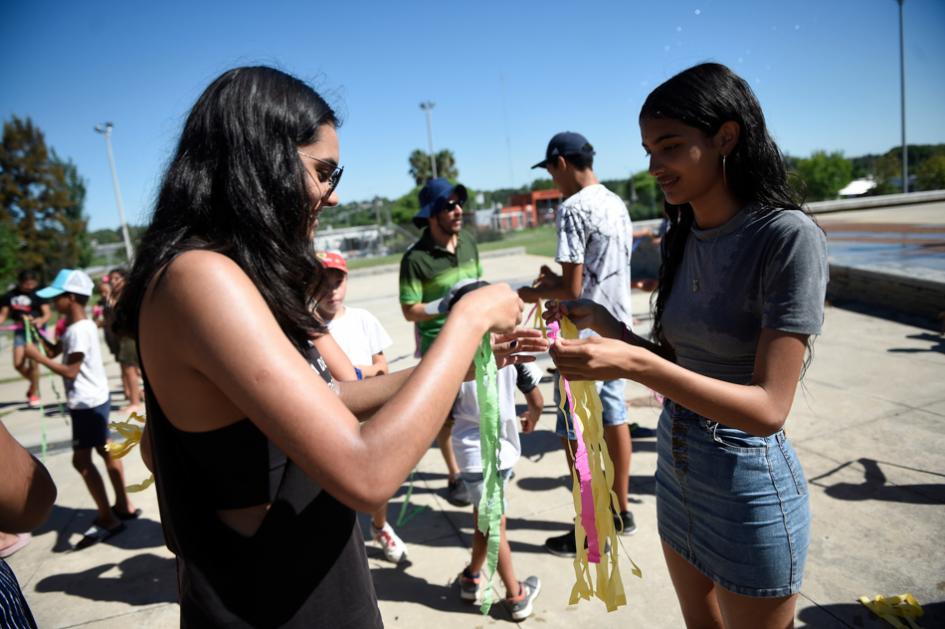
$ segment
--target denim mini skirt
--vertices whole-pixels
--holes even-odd
[[[781,597],[799,592],[809,543],[810,515],[807,483],[795,453],[782,431],[767,437],[758,437],[707,419],[667,399],[659,421],[656,484],[658,527],[661,539],[702,573],[726,589],[739,594],[758,597]]]

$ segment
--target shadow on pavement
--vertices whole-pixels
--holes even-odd
[[[799,627],[809,627],[819,629],[826,629],[824,613],[835,619],[836,623],[828,626],[842,628],[852,627],[868,629],[887,629],[891,626],[873,614],[864,606],[858,603],[844,603],[807,607],[799,612],[797,618]],[[917,619],[917,625],[928,628],[945,626],[945,602],[936,602],[924,605],[920,600],[923,608],[923,616]]]
[[[538,477],[518,478],[514,481],[519,488],[528,491],[547,491],[562,488],[570,489],[570,477],[565,475],[554,477]],[[629,495],[655,495],[655,479],[653,475],[630,475],[629,480]]]
[[[522,456],[529,459],[533,462],[540,462],[546,454],[562,452],[562,446],[560,438],[553,431],[554,417],[549,420],[543,417],[539,426],[545,421],[544,427],[528,434],[521,434],[520,439],[522,450]],[[633,452],[656,452],[656,441],[639,441],[655,436],[655,431],[641,427],[633,431]],[[562,465],[566,464],[562,458]]]
[[[927,348],[891,348],[886,351],[892,353],[921,353],[932,352],[945,353],[945,336],[929,333],[919,333],[921,334],[909,335],[906,338],[930,342],[931,346]]]
[[[437,585],[406,572],[403,566],[385,568],[375,568],[371,571],[378,599],[400,602],[415,603],[437,611],[467,614],[471,621],[482,618],[478,606],[460,600],[458,584],[454,581],[446,585]],[[503,604],[497,603],[494,596],[494,603],[488,615],[491,619],[509,621],[511,617]],[[396,624],[400,619],[395,615],[384,619],[389,623]],[[447,626],[452,621],[444,619],[442,626]],[[502,590],[501,581],[496,577],[498,584],[497,589]],[[457,575],[463,567],[457,566]]]
[[[76,573],[61,573],[47,577],[36,583],[35,588],[37,592],[59,592],[91,600],[125,603],[131,605],[147,605],[177,601],[177,581],[175,560],[147,553],[130,557],[117,564],[107,563]],[[116,568],[119,574],[112,574]]]
[[[838,499],[855,501],[872,500],[918,504],[940,505],[945,504],[945,483],[933,483],[902,485],[888,484],[879,462],[872,459],[862,458],[855,461],[849,461],[817,477],[810,479],[809,483],[823,488],[828,496]],[[864,482],[857,484],[842,482],[829,485],[819,482],[847,467],[859,463],[864,469]],[[887,462],[881,464],[936,476],[943,476],[935,472],[926,471]]]
[[[55,505],[49,517],[44,524],[32,533],[37,536],[53,531],[57,536],[51,552],[56,553],[73,551],[72,537],[77,541],[83,532],[88,529],[96,515],[95,509],[77,509]],[[102,543],[131,551],[164,546],[163,532],[160,522],[143,517],[125,522],[127,529]],[[90,553],[95,551],[93,546],[78,552]]]
[[[513,481],[518,488],[528,491],[547,491],[557,489],[562,487],[569,488],[570,484],[570,477],[566,475],[562,475],[557,477],[539,477],[517,478]]]

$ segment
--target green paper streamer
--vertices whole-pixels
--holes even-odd
[[[47,438],[45,428],[45,408],[40,395],[40,404],[39,408],[40,414],[41,440],[41,460],[45,465],[47,446]],[[27,320],[23,320],[24,326],[25,339],[27,344],[33,344],[32,332],[33,324]],[[37,330],[37,346],[42,355],[46,356],[45,348],[40,339]],[[35,393],[39,394],[39,390]]]
[[[481,454],[484,488],[478,508],[478,518],[477,527],[487,538],[487,553],[485,570],[487,574],[486,585],[480,610],[484,615],[488,613],[492,604],[492,581],[497,567],[500,535],[501,520],[504,510],[504,489],[499,470],[499,446],[500,428],[498,404],[497,371],[492,351],[490,334],[486,332],[475,357],[475,366],[477,393],[480,415],[480,434]]]

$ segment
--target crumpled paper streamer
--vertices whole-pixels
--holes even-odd
[[[113,458],[118,459],[122,458],[132,451],[140,442],[143,434],[143,427],[131,422],[137,422],[143,425],[146,421],[144,416],[133,412],[124,422],[110,422],[109,427],[117,432],[124,440],[120,442],[110,442],[106,445],[106,449]],[[140,483],[130,484],[126,486],[127,491],[133,493],[142,491],[153,485],[154,479],[153,474]]]

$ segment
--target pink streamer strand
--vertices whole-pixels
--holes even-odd
[[[577,444],[577,450],[575,454],[575,468],[578,474],[582,508],[581,521],[587,537],[588,547],[588,561],[595,564],[600,562],[599,538],[597,533],[594,500],[591,482],[591,471],[589,465],[588,454],[584,442],[580,422],[575,421],[575,407],[569,381],[561,375],[563,381]],[[560,327],[557,321],[551,321],[547,327],[549,340],[554,342],[558,337]]]

